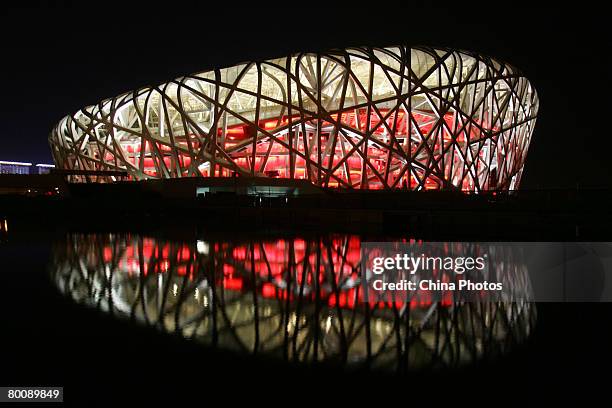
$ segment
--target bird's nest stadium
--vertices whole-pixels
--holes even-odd
[[[305,180],[323,188],[432,190],[453,189],[473,192],[518,189],[538,110],[538,96],[530,82],[515,68],[503,62],[471,52],[437,48],[396,46],[385,48],[350,48],[322,53],[302,53],[280,58],[245,63],[181,77],[158,86],[140,88],[100,102],[65,117],[52,129],[49,140],[55,163],[59,169],[82,171],[122,171],[134,180],[189,177],[263,177]],[[104,176],[105,181],[112,181],[115,176]]]

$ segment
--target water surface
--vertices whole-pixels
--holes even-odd
[[[51,266],[52,277],[60,291],[78,303],[97,308],[115,316],[199,342],[208,347],[302,364],[318,363],[386,371],[398,371],[452,367],[499,358],[529,337],[535,323],[535,305],[527,302],[391,302],[372,305],[364,301],[360,267],[361,237],[354,235],[333,234],[313,237],[285,236],[248,239],[222,237],[190,240],[173,239],[127,233],[70,233],[54,244]],[[524,270],[521,259],[513,256],[503,266],[520,272]]]

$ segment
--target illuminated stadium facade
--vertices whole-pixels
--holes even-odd
[[[433,48],[409,48],[400,46],[385,48],[351,48],[320,54],[305,53],[259,62],[251,62],[182,77],[155,87],[145,87],[90,106],[62,119],[49,135],[52,154],[59,169],[83,171],[126,171],[131,179],[194,177],[264,177],[307,180],[320,187],[356,189],[402,189],[419,190],[460,189],[465,191],[510,190],[518,188],[538,109],[537,93],[528,80],[510,65],[470,52]],[[111,182],[115,176],[105,175],[99,179]]]

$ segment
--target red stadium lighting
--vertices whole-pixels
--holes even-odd
[[[537,92],[515,67],[478,54],[447,49],[390,47],[386,48],[352,48],[321,54],[300,54],[262,62],[253,62],[234,67],[187,76],[159,87],[141,89],[81,110],[63,119],[52,131],[49,139],[56,164],[61,169],[127,171],[132,179],[192,177],[265,177],[307,180],[320,187],[355,189],[461,190],[466,191],[511,190],[518,189],[538,110]],[[76,182],[83,176],[69,176]]]

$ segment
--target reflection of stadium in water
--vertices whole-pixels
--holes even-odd
[[[535,322],[535,305],[525,302],[467,303],[440,302],[382,303],[371,305],[363,301],[363,288],[360,284],[360,238],[356,236],[334,235],[312,239],[289,238],[248,241],[211,240],[187,243],[127,234],[71,234],[55,246],[52,273],[58,288],[77,302],[129,317],[167,332],[176,332],[214,347],[252,354],[268,355],[295,362],[326,362],[393,370],[411,368],[454,366],[500,355],[527,338]],[[527,282],[525,267],[516,256],[495,263],[507,277],[517,276],[517,282]]]

